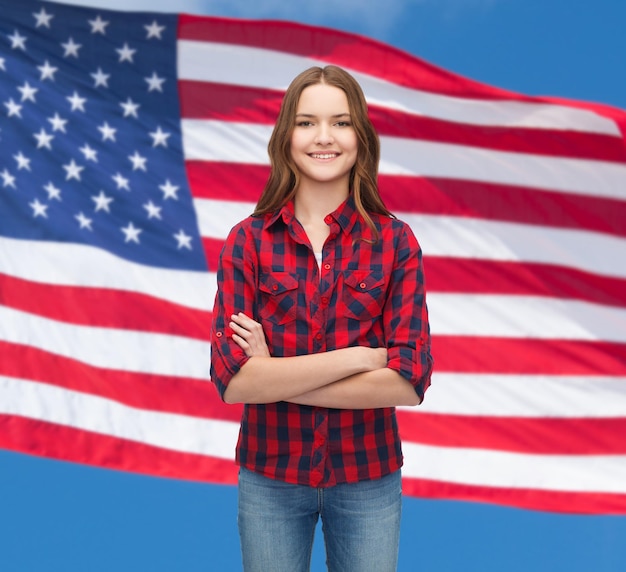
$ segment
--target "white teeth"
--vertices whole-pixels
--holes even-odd
[[[311,155],[313,158],[320,159],[329,159],[333,158],[337,156],[336,154],[313,154]]]

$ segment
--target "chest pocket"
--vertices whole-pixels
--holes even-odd
[[[270,321],[275,324],[282,325],[295,320],[297,314],[298,276],[287,272],[275,272],[268,274],[262,274],[259,279],[260,300],[259,301],[259,315],[261,319]]]
[[[380,317],[385,301],[385,278],[383,273],[379,272],[356,270],[351,271],[349,270],[344,272],[344,284],[341,299],[342,306],[340,311],[347,317],[361,321],[368,320],[372,320]]]

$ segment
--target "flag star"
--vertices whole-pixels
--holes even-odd
[[[106,34],[106,26],[108,26],[110,22],[102,19],[100,15],[98,15],[95,20],[89,20],[88,22],[91,26],[91,33],[93,34],[97,33]]]
[[[47,185],[42,188],[47,191],[49,200],[55,199],[60,201],[61,199],[61,191],[59,188],[55,187],[53,183],[49,181]]]
[[[161,39],[161,33],[165,30],[165,26],[160,26],[155,19],[150,25],[144,25],[144,27],[147,31],[147,39],[154,37],[160,40]]]
[[[163,191],[164,195],[164,199],[172,198],[176,200],[178,199],[177,194],[179,187],[171,184],[168,178],[164,184],[158,187]]]
[[[66,171],[67,175],[66,176],[66,180],[74,179],[81,180],[80,174],[85,167],[76,164],[73,158],[70,163],[62,166]]]
[[[119,63],[126,61],[133,63],[133,56],[137,50],[129,47],[126,42],[123,47],[116,50],[120,56]]]
[[[97,157],[97,152],[87,144],[86,144],[82,147],[78,149],[83,153],[83,154],[86,160],[90,160],[94,162],[98,162]]]
[[[150,201],[142,206],[148,211],[148,215],[149,219],[155,218],[160,219],[162,218],[161,213],[162,207],[157,207],[159,206],[154,205],[152,201]]]
[[[36,18],[36,28],[43,26],[50,28],[50,21],[54,16],[54,15],[46,13],[44,8],[42,7],[40,12],[31,14]]]
[[[34,212],[33,215],[34,217],[41,216],[47,219],[47,213],[46,213],[48,206],[41,203],[36,198],[33,202],[29,203]]]
[[[42,128],[39,133],[34,133],[33,135],[37,140],[37,149],[44,147],[48,149],[52,149],[51,145],[51,141],[54,139],[54,135],[49,134]]]
[[[112,178],[115,182],[117,186],[118,190],[123,188],[124,189],[128,191],[130,191],[129,182],[129,180],[123,177],[120,173],[116,173],[116,175],[112,176]]]
[[[15,102],[14,102],[12,98],[3,104],[7,107],[7,112],[8,118],[15,115],[21,118],[21,110],[22,106]]]
[[[20,49],[25,51],[26,49],[25,43],[27,38],[25,36],[21,36],[16,29],[13,34],[8,36],[11,42],[11,49]]]
[[[48,118],[48,120],[52,125],[53,131],[61,131],[66,134],[65,125],[68,120],[61,118],[56,112],[53,118]]]
[[[0,177],[2,177],[3,181],[3,187],[9,187],[16,188],[15,181],[15,177],[9,173],[7,169],[6,168],[0,173]]]
[[[157,76],[156,72],[153,72],[152,76],[144,78],[148,85],[148,91],[156,90],[162,93],[162,85],[165,81],[165,78],[161,78]]]
[[[91,196],[92,200],[96,203],[95,210],[96,212],[101,210],[105,210],[106,212],[110,213],[109,205],[114,199],[105,195],[101,189],[99,196]]]
[[[112,127],[107,124],[109,123],[105,121],[101,127],[100,125],[97,129],[102,133],[102,141],[110,140],[116,142],[115,135],[117,129]]]
[[[141,156],[137,151],[132,155],[127,158],[132,162],[133,166],[133,171],[138,169],[146,171],[146,164],[147,158]]]
[[[120,105],[123,109],[124,113],[124,117],[131,115],[136,118],[138,118],[138,114],[137,111],[140,105],[136,103],[134,103],[129,97],[126,102],[121,102]]]
[[[172,134],[162,131],[160,125],[155,132],[150,132],[149,135],[153,140],[153,147],[160,145],[167,147],[167,140]]]
[[[110,78],[110,74],[105,74],[99,67],[97,72],[90,74],[94,79],[95,83],[94,87],[104,86],[104,87],[108,88],[108,79]]]
[[[74,216],[78,220],[80,227],[80,229],[86,228],[91,231],[93,230],[91,226],[92,222],[92,220],[87,217],[81,212]]]
[[[61,44],[65,51],[64,57],[72,56],[78,58],[79,54],[78,55],[78,51],[83,45],[75,43],[71,36],[66,43]]]
[[[142,231],[142,229],[134,227],[135,226],[130,221],[127,226],[120,228],[125,235],[125,243],[132,242],[139,244],[139,235]]]
[[[23,155],[24,154],[20,151],[18,154],[13,156],[17,163],[17,166],[18,170],[25,169],[30,171],[30,159]]]
[[[85,112],[84,104],[88,99],[80,97],[78,93],[75,90],[72,96],[65,97],[71,104],[71,111],[79,110]]]
[[[173,235],[177,241],[178,245],[177,249],[186,248],[192,251],[191,242],[192,237],[185,234],[181,228],[178,233]]]
[[[47,79],[54,81],[54,74],[58,71],[58,67],[54,67],[49,64],[48,60],[46,60],[43,66],[37,66],[41,73],[41,77],[40,80],[43,81]]]
[[[38,89],[30,86],[28,82],[25,82],[23,86],[17,87],[18,91],[22,94],[21,101],[29,100],[30,101],[35,102],[35,94],[37,93]]]

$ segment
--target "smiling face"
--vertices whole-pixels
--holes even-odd
[[[290,150],[292,159],[297,167],[300,177],[300,186],[314,184],[331,185],[347,194],[351,170],[357,160],[357,137],[352,124],[348,100],[344,91],[340,88],[320,83],[305,88],[301,93],[296,110],[295,125],[292,132]]]

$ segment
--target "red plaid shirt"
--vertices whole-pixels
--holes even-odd
[[[232,229],[225,243],[218,271],[218,289],[213,316],[211,377],[222,397],[230,380],[247,360],[245,353],[233,342],[228,324],[231,314],[242,311],[262,324],[272,357],[282,357],[316,353],[353,346],[388,347],[388,368],[394,369],[413,384],[420,398],[430,383],[432,363],[420,248],[408,224],[385,216],[372,215],[381,239],[374,244],[359,239],[373,236],[350,198],[324,220],[330,227],[330,235],[324,246],[322,264],[319,268],[305,232],[295,217],[292,202],[273,215],[247,218]],[[402,466],[402,454],[394,408],[355,410],[332,409],[279,402],[244,405],[236,457],[240,465],[269,477],[292,483],[321,487],[378,478],[396,470]]]

